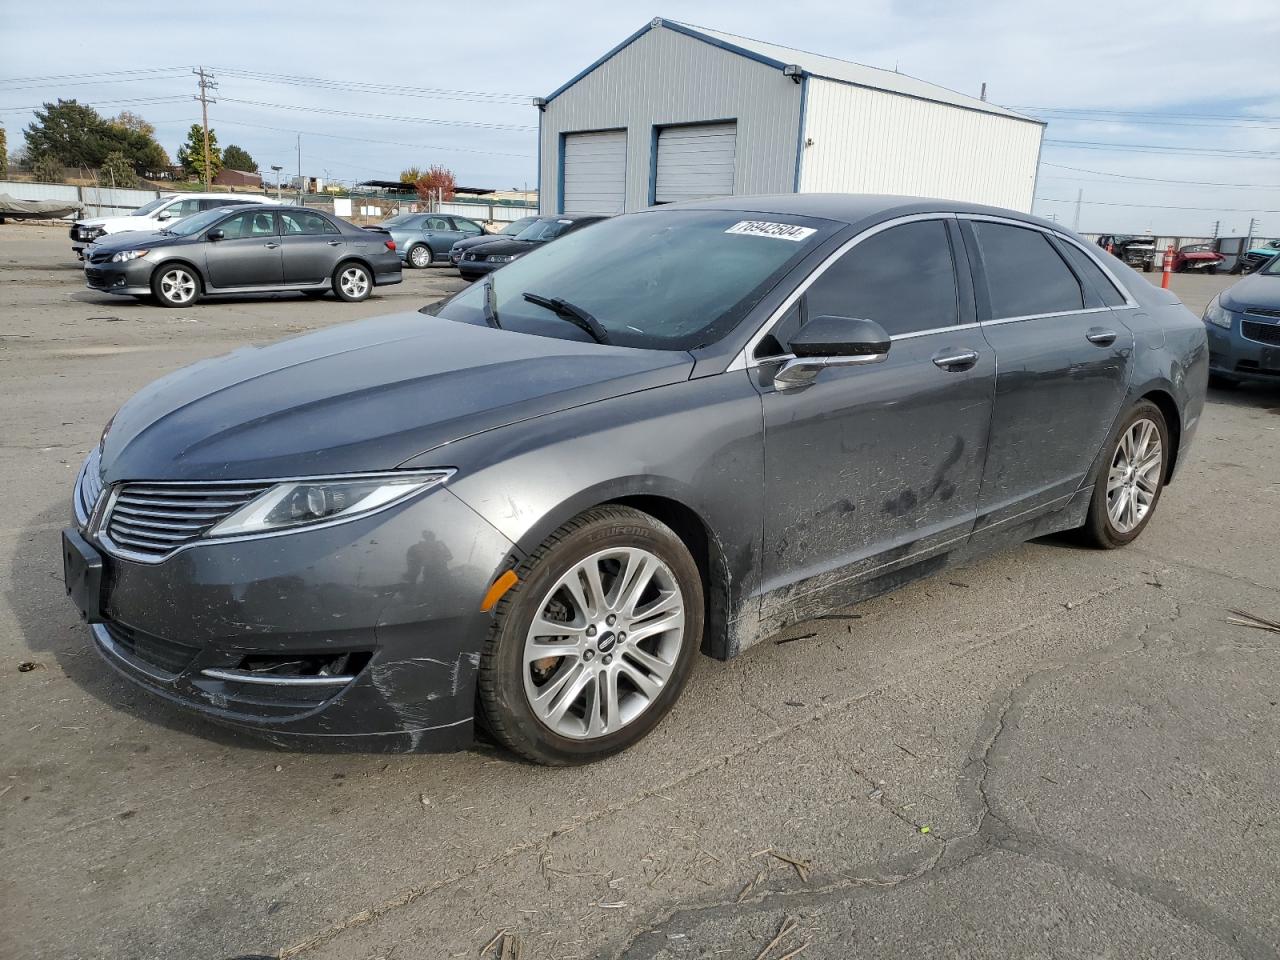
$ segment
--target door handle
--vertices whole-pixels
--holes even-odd
[[[330,246],[340,246],[343,242],[331,240],[326,242]]]
[[[979,358],[978,352],[971,349],[962,350],[944,349],[932,357],[932,362],[940,368],[949,372],[959,372],[970,369],[975,365]]]
[[[1114,331],[1099,327],[1092,327],[1086,333],[1086,339],[1093,344],[1100,346],[1108,346],[1112,344],[1116,341],[1118,334]]]
[[[280,246],[280,244],[276,242],[266,242],[265,247],[269,249],[274,249]]]

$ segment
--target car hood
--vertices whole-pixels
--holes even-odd
[[[526,253],[538,246],[536,242],[517,240],[513,238],[497,237],[490,239],[471,248],[473,252],[489,255],[516,255]]]
[[[1240,311],[1250,307],[1269,309],[1280,309],[1280,277],[1256,273],[1248,276],[1223,292],[1221,296],[1221,303],[1224,308]]]
[[[188,239],[156,230],[133,230],[106,235],[93,242],[93,248],[97,251],[131,249],[143,246],[152,246],[167,245]]]
[[[490,234],[481,235],[481,236],[462,238],[454,243],[451,248],[453,250],[467,250],[483,244],[494,242],[498,240],[506,240],[511,238],[505,237],[501,237]]]
[[[84,219],[76,221],[78,225],[86,227],[97,227],[121,229],[131,227],[135,229],[143,225],[148,225],[154,227],[155,221],[145,217],[122,216],[114,217],[101,217]]]
[[[247,347],[172,373],[140,391],[118,411],[103,442],[103,481],[140,480],[254,479],[393,469],[409,459],[457,439],[563,409],[688,379],[694,361],[688,353],[631,349],[524,334],[411,313],[352,323],[263,347]],[[440,466],[450,466],[448,448],[439,451]]]

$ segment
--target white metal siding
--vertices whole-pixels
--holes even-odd
[[[563,178],[564,198],[562,208],[563,213],[617,214],[623,212],[626,183],[627,130],[604,131],[566,134],[563,144]]]
[[[1031,210],[1042,128],[1034,123],[815,78],[808,79],[803,135],[813,143],[802,150],[800,188],[802,192],[853,192],[916,195],[989,204],[1026,212]]]
[[[665,28],[653,28],[548,103],[541,119],[540,196],[543,213],[557,212],[561,133],[627,127],[626,210],[635,210],[649,205],[654,126],[734,120],[737,124],[734,193],[743,194],[788,192],[793,189],[801,86],[772,67]]]
[[[735,122],[711,124],[689,125],[661,128],[657,141],[655,200],[660,203],[732,195],[734,191],[737,131]]]

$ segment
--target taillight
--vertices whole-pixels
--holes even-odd
[[[385,245],[388,250],[392,252],[396,251],[396,244],[393,239],[389,239],[385,241]]]

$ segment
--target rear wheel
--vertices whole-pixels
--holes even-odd
[[[701,641],[703,625],[702,585],[696,563],[675,533],[656,519],[630,508],[604,506],[587,511],[558,530],[515,571],[520,580],[499,602],[480,665],[479,698],[488,727],[508,748],[537,763],[560,765],[591,762],[621,751],[644,737],[673,706],[684,684]]]
[[[1159,408],[1149,401],[1142,401],[1132,409],[1110,441],[1095,478],[1094,489],[1086,522],[1080,531],[1085,541],[1099,548],[1111,549],[1126,545],[1137,538],[1150,520],[1158,504],[1164,484],[1169,446],[1166,422]]]
[[[415,268],[425,268],[431,266],[433,262],[433,254],[429,247],[424,244],[417,244],[408,251],[407,258],[409,265]]]
[[[349,262],[340,265],[334,273],[333,282],[334,293],[341,299],[348,302],[359,302],[369,298],[373,285],[373,279],[369,270],[362,264]]]
[[[190,306],[198,300],[200,292],[200,281],[193,269],[184,265],[164,265],[155,271],[152,281],[152,292],[163,306],[175,308]]]

